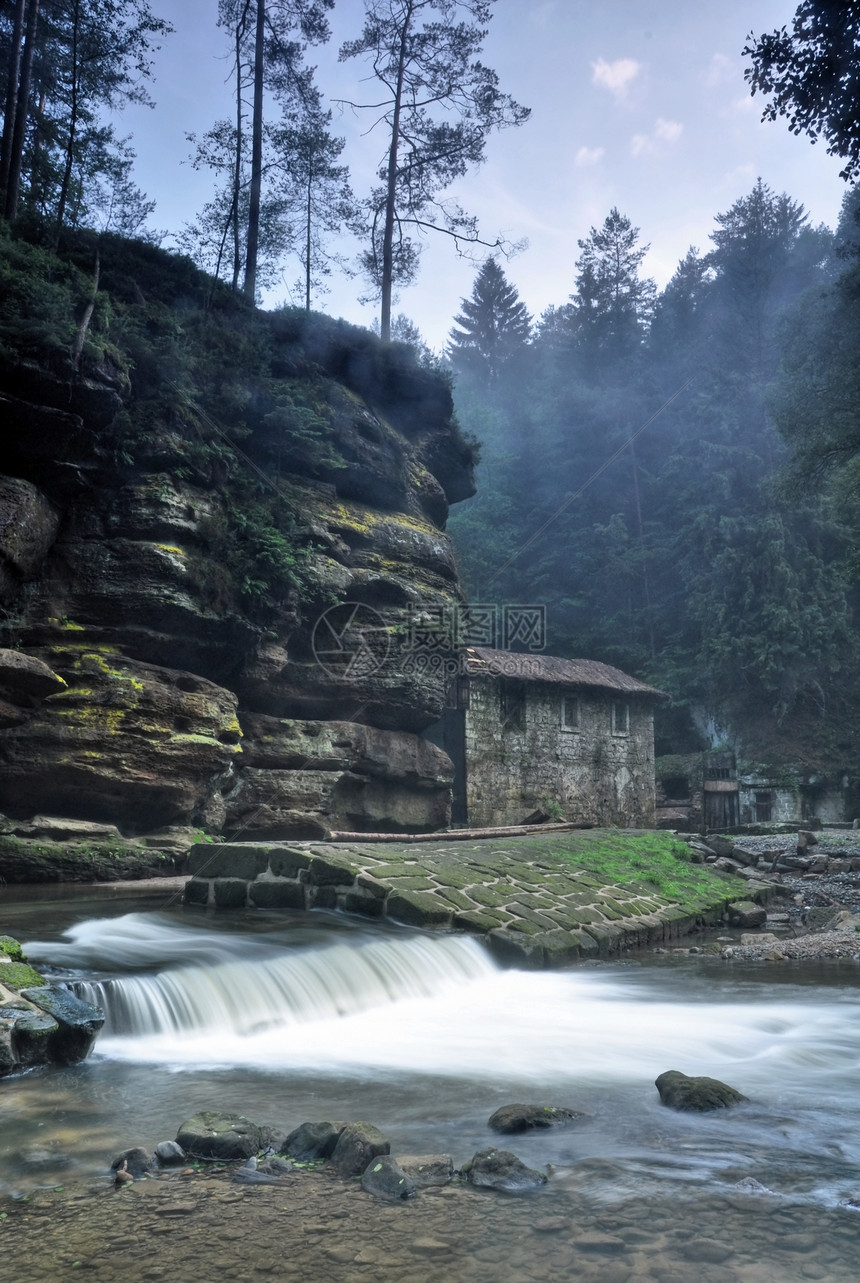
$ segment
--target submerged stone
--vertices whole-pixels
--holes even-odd
[[[450,1183],[454,1174],[452,1158],[447,1153],[437,1155],[419,1155],[401,1156],[400,1161],[401,1168],[417,1188],[444,1186]]]
[[[524,1192],[540,1188],[549,1181],[545,1172],[526,1166],[513,1152],[489,1148],[476,1153],[470,1162],[462,1169],[469,1183],[477,1187],[498,1189],[508,1192]]]
[[[748,1098],[727,1084],[709,1077],[691,1077],[675,1070],[664,1072],[654,1081],[663,1104],[678,1111],[689,1112],[707,1112],[749,1102]]]
[[[520,1104],[511,1104],[502,1107],[493,1113],[487,1123],[493,1130],[505,1134],[514,1134],[521,1133],[534,1129],[543,1129],[569,1125],[579,1118],[585,1116],[580,1112],[560,1107]]]

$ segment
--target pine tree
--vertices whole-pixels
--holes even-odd
[[[389,339],[394,282],[413,279],[420,250],[412,233],[433,230],[448,233],[457,243],[481,243],[475,219],[455,205],[438,199],[450,184],[484,159],[487,135],[495,129],[522,124],[531,113],[499,90],[497,74],[479,60],[494,0],[365,0],[365,24],[360,38],[343,44],[339,58],[365,57],[380,88],[378,98],[369,103],[348,103],[351,107],[372,112],[376,123],[384,125],[387,140],[384,160],[377,174],[382,185],[369,198],[370,245],[361,262],[381,300],[380,325],[382,338]]]
[[[530,339],[531,319],[515,288],[508,282],[502,269],[494,258],[489,258],[477,274],[470,299],[462,299],[462,310],[455,318],[455,326],[450,332],[448,356],[456,371],[474,376],[487,386],[496,384],[507,361],[522,351]]]
[[[145,84],[152,74],[152,56],[161,38],[173,30],[169,22],[154,15],[148,0],[69,0],[61,5],[28,0],[26,11],[16,2],[6,70],[4,130],[0,161],[0,176],[4,184],[4,215],[12,220],[22,206],[53,221],[55,241],[65,224],[91,220],[94,208],[104,205],[103,179],[110,185],[127,182],[128,141],[116,138],[113,124],[103,118],[130,103],[151,103]]]
[[[640,276],[641,264],[650,247],[638,245],[639,229],[634,227],[629,219],[613,207],[600,229],[592,227],[587,238],[576,243],[582,252],[576,263],[576,291],[572,298],[571,318],[576,345],[583,357],[589,375],[599,374],[605,367],[630,358],[640,346],[651,315],[655,294],[654,281]]]
[[[287,111],[300,103],[312,111],[319,109],[319,96],[312,83],[312,71],[302,62],[307,45],[326,41],[330,34],[326,14],[334,6],[334,0],[219,0],[219,23],[229,31],[234,54],[234,72],[236,115],[230,201],[227,206],[232,221],[235,281],[238,277],[238,261],[244,259],[242,290],[252,304],[258,291],[258,265],[264,233],[264,188],[267,123],[264,117],[268,89]],[[246,129],[246,92],[251,91],[250,129]],[[243,217],[240,223],[239,211],[243,207]]]

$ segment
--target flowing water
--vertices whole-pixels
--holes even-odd
[[[556,972],[501,971],[475,940],[372,927],[335,915],[224,914],[215,919],[164,900],[40,892],[40,903],[7,894],[2,928],[22,940],[30,960],[106,1010],[106,1025],[88,1062],[68,1069],[34,1071],[0,1083],[0,1189],[16,1197],[1,1228],[28,1260],[0,1256],[0,1278],[64,1279],[77,1260],[95,1274],[110,1267],[112,1243],[147,1243],[169,1227],[181,1184],[182,1234],[172,1238],[173,1265],[133,1252],[122,1268],[128,1279],[185,1278],[177,1244],[232,1278],[383,1279],[568,1280],[848,1280],[860,1275],[860,1067],[860,969],[856,963],[740,969],[716,960],[657,958]],[[457,1188],[428,1192],[404,1206],[384,1206],[327,1173],[296,1174],[290,1189],[240,1190],[225,1177],[186,1176],[114,1193],[105,1172],[113,1152],[137,1143],[150,1149],[199,1108],[233,1110],[286,1131],[308,1119],[368,1119],[387,1134],[394,1154],[451,1153],[456,1166],[494,1142],[552,1174],[542,1193],[521,1199]],[[746,1106],[699,1117],[661,1107],[653,1078],[669,1068],[719,1077],[751,1098]],[[586,1116],[570,1129],[499,1139],[485,1124],[496,1107],[514,1100],[572,1107]],[[271,1233],[277,1222],[280,1248],[273,1253]]]

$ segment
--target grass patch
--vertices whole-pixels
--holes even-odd
[[[596,885],[616,885],[628,891],[655,896],[666,902],[695,908],[705,904],[712,904],[728,897],[730,890],[723,875],[708,867],[691,863],[689,847],[673,835],[658,831],[600,830],[585,830],[549,838],[526,838],[516,842],[518,856],[540,862],[545,868],[557,862],[572,873],[584,875]]]

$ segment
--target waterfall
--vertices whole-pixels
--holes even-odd
[[[432,998],[493,973],[496,969],[478,944],[468,938],[434,938],[409,938],[357,943],[340,943],[320,948],[272,953],[270,949],[256,951],[242,940],[248,958],[172,967],[155,974],[124,976],[98,981],[76,981],[71,985],[78,996],[102,1008],[107,1016],[103,1036],[136,1037],[209,1033],[250,1037],[277,1028],[350,1016],[373,1008],[413,999]]]

